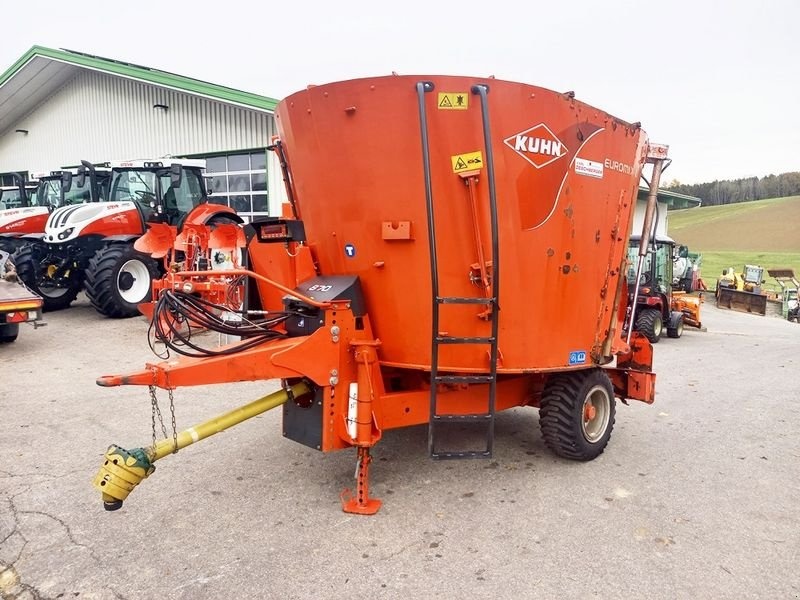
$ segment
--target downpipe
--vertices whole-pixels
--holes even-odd
[[[626,342],[629,346],[634,327],[636,311],[639,294],[639,284],[645,258],[647,254],[650,241],[650,235],[652,228],[653,220],[656,209],[658,188],[663,167],[663,159],[659,158],[654,160],[652,177],[650,183],[642,234],[639,247],[633,298],[631,307],[627,333]]]

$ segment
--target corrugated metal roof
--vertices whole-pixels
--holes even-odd
[[[275,99],[147,67],[64,49],[57,50],[38,46],[34,46],[0,76],[0,134],[50,95],[81,69],[96,71],[151,84],[251,109],[272,113],[277,103]]]

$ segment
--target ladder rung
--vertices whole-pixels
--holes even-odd
[[[495,298],[493,297],[488,298],[470,297],[437,297],[437,302],[441,304],[491,304],[495,302]]]
[[[491,337],[469,337],[447,336],[440,336],[436,338],[436,342],[442,344],[489,344],[493,343],[495,338]]]
[[[434,422],[444,422],[448,423],[463,422],[476,422],[490,421],[493,416],[489,413],[476,413],[474,414],[438,414],[433,416]]]
[[[448,459],[480,458],[492,458],[492,453],[488,450],[483,450],[479,451],[448,452],[431,452],[431,458],[439,460]]]
[[[438,383],[489,383],[496,380],[496,378],[489,375],[471,375],[469,376],[438,376],[434,378],[434,381]]]

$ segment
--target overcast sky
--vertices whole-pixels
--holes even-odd
[[[87,4],[46,0],[3,2],[0,44],[0,70],[5,70],[33,45],[76,50],[160,69],[280,99],[310,84],[392,73],[490,75],[561,91],[574,90],[579,99],[629,121],[640,121],[652,140],[669,144],[673,163],[663,178],[689,183],[800,170],[800,0],[742,0],[602,1],[408,0],[388,2],[298,0],[247,2],[238,0],[178,2],[144,0]]]

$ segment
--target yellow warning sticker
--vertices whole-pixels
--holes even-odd
[[[465,92],[440,92],[438,95],[438,108],[441,110],[468,110],[468,101],[469,95]]]
[[[483,165],[482,153],[479,151],[469,153],[451,156],[452,168],[454,173],[481,169]]]

